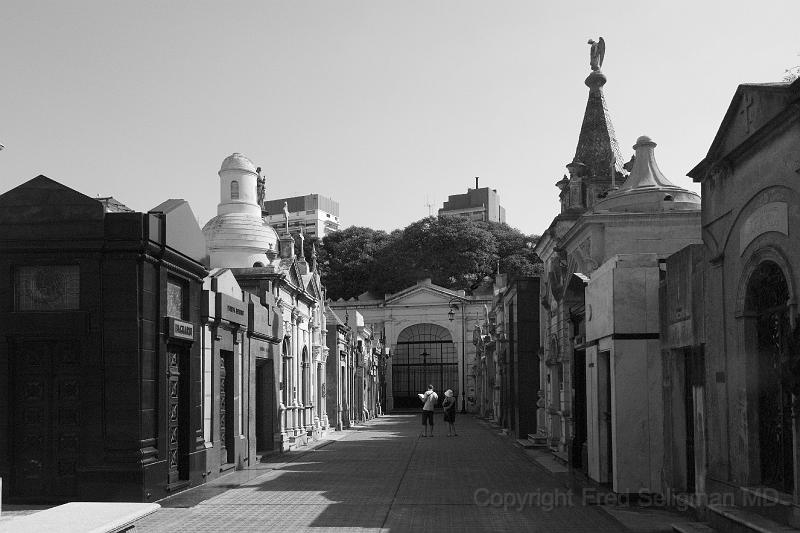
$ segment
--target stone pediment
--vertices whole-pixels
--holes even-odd
[[[420,284],[390,296],[386,297],[386,305],[416,305],[445,304],[455,297],[465,298],[457,293],[446,288],[428,283],[424,284]]]
[[[94,221],[103,221],[105,214],[102,203],[42,175],[40,175],[0,196],[0,224],[48,223],[52,222],[59,223]]]
[[[710,171],[714,175],[715,169],[711,166],[744,144],[751,136],[786,109],[790,101],[796,97],[797,85],[792,86],[788,83],[742,84],[738,87],[704,161],[688,173],[696,181],[702,181]]]
[[[748,137],[781,111],[787,103],[788,93],[784,90],[785,84],[776,85],[741,85],[726,115],[727,124],[720,130],[721,137],[715,142],[723,155],[729,152],[739,145]]]
[[[312,295],[315,300],[322,300],[322,288],[320,284],[319,279],[314,273],[310,273],[303,276],[305,282],[304,287],[305,291]]]

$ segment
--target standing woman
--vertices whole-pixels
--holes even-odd
[[[443,401],[442,405],[444,413],[444,421],[448,423],[448,436],[457,436],[455,429],[456,401],[452,390],[448,389],[445,393],[445,398]]]

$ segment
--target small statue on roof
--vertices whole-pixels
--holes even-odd
[[[317,267],[317,254],[316,243],[312,241],[311,262],[311,270],[316,271]]]
[[[283,211],[285,219],[285,223],[286,233],[289,234],[289,213],[288,204],[286,201],[284,202]]]
[[[301,224],[299,234],[300,246],[299,244],[300,254],[301,260],[305,261],[305,257],[304,244],[305,238],[303,228]]]
[[[257,176],[257,199],[259,207],[263,209],[264,204],[265,192],[265,183],[266,179],[261,173],[261,167],[256,168]]]
[[[600,36],[597,42],[589,38],[588,42],[591,46],[590,51],[590,66],[592,71],[599,71],[602,66],[605,52],[605,43],[603,38]]]

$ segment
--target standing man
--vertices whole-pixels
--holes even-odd
[[[434,436],[433,432],[434,426],[434,417],[433,417],[435,405],[438,400],[438,396],[435,392],[432,384],[428,384],[428,389],[424,394],[422,393],[418,394],[418,396],[423,403],[422,422],[424,429],[424,433],[419,436],[422,437],[428,437],[428,425],[430,425],[430,437]]]

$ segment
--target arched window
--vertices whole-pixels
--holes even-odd
[[[232,200],[239,199],[239,185],[238,181],[232,181],[231,184],[231,195],[230,195]]]

